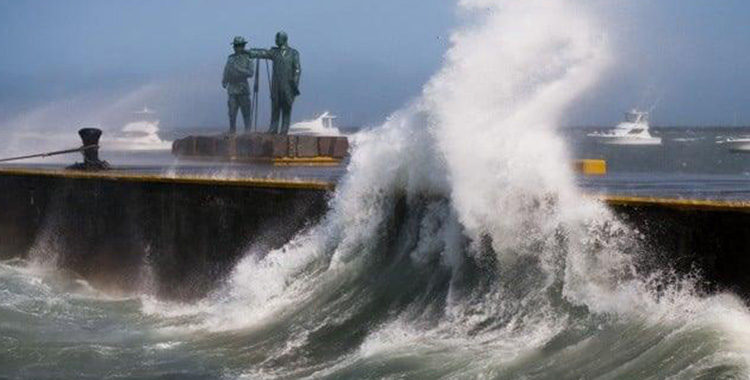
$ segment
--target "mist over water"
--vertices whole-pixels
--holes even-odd
[[[85,362],[95,356],[125,376],[155,378],[165,374],[219,378],[276,379],[320,378],[341,379],[637,379],[748,378],[750,319],[745,307],[731,294],[703,296],[694,291],[691,280],[673,277],[667,269],[640,270],[644,254],[635,231],[619,222],[604,206],[581,196],[575,186],[564,141],[556,132],[567,109],[604,75],[615,60],[597,13],[587,2],[563,0],[490,1],[464,0],[458,4],[473,23],[455,32],[443,67],[426,85],[422,96],[391,116],[382,126],[356,135],[349,171],[337,188],[326,218],[276,251],[263,252],[251,247],[225,284],[207,298],[191,304],[172,304],[144,295],[118,301],[67,285],[69,281],[32,272],[27,263],[6,263],[0,269],[1,290],[0,315],[37,315],[41,325],[59,326],[55,342],[76,351],[67,357],[94,378],[107,370]],[[0,355],[17,368],[34,360],[19,354],[24,346],[45,345],[44,334],[17,335],[28,327],[22,318],[11,318],[0,330],[11,348]],[[26,373],[48,378],[49,366],[28,367]],[[82,335],[78,326],[98,323],[98,334]],[[59,359],[42,349],[39,361]]]
[[[160,102],[167,90],[165,85],[156,83],[138,87],[132,90],[111,92],[103,91],[94,91],[84,94],[67,96],[30,109],[25,112],[19,112],[4,120],[0,119],[0,125],[3,129],[6,137],[0,144],[0,153],[3,157],[70,148],[80,145],[80,139],[77,134],[78,129],[85,127],[95,127],[103,129],[106,136],[121,130],[123,126],[132,120],[134,112],[142,110],[147,105],[151,107]],[[57,161],[53,158],[44,160],[43,162]],[[68,162],[69,158],[63,158],[61,162]]]

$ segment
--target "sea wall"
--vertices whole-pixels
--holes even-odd
[[[211,290],[215,283],[233,267],[236,260],[254,249],[263,252],[281,245],[324,213],[330,188],[325,183],[254,180],[221,181],[196,178],[170,178],[113,173],[92,175],[61,171],[7,171],[0,171],[0,252],[0,258],[22,257],[72,270],[98,287],[114,291],[148,290],[168,298],[185,298],[198,297]]]
[[[112,173],[88,174],[79,172],[14,170],[0,169],[0,260],[19,257],[72,270],[96,286],[111,291],[151,291],[162,297],[184,299],[206,295],[233,267],[237,260],[248,254],[259,254],[280,246],[306,227],[314,223],[325,213],[333,185],[329,183],[241,179],[217,179]],[[704,289],[711,291],[729,289],[746,296],[750,294],[750,204],[633,198],[604,198],[619,215],[640,232],[650,256],[645,260],[660,267],[671,267],[682,273],[700,273],[705,280]]]
[[[742,202],[698,202],[686,200],[646,199],[630,198],[624,199],[610,198],[606,200],[619,216],[638,231],[642,236],[646,249],[650,256],[645,259],[650,265],[661,268],[670,268],[681,274],[693,274],[699,281],[699,288],[707,292],[732,291],[750,301],[750,204]]]

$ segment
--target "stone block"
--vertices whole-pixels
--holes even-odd
[[[333,156],[333,150],[335,139],[335,137],[318,137],[317,141],[318,145],[318,151],[320,156],[331,157]]]
[[[289,157],[292,158],[297,157],[297,143],[299,139],[298,136],[290,135],[286,135],[287,145],[287,151],[285,157]]]
[[[187,156],[191,156],[195,155],[195,137],[191,136],[174,141],[173,146],[173,154],[178,155]]]
[[[283,157],[289,157],[289,144],[286,136],[282,135],[270,135],[273,142],[273,148],[272,157],[276,158]]]
[[[259,150],[259,145],[257,139],[254,135],[244,135],[236,137],[235,142],[234,156],[240,158],[244,158],[253,157],[256,155],[256,151]]]
[[[271,158],[286,157],[288,150],[288,142],[285,136],[270,134],[257,134],[252,137],[253,141],[253,157],[267,157]]]
[[[348,139],[345,137],[336,137],[333,144],[332,153],[331,157],[340,159],[345,157],[348,153],[349,148]]]
[[[201,136],[197,136],[195,139],[195,148],[194,155],[199,156],[216,156],[216,137]]]
[[[313,136],[297,136],[296,151],[296,157],[300,157],[304,158],[315,157],[319,156],[318,141],[321,138]]]
[[[235,152],[236,142],[236,137],[224,136],[216,138],[215,143],[215,154],[220,157],[230,157],[234,156]]]
[[[252,157],[268,157],[272,156],[274,148],[272,140],[264,135],[256,135],[252,137],[253,150],[252,148]]]
[[[187,139],[178,139],[174,141],[173,140],[172,149],[172,154],[176,156],[186,155],[185,154],[185,140]]]

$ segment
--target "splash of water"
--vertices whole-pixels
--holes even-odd
[[[405,109],[393,115],[382,127],[359,135],[353,143],[356,147],[348,173],[333,200],[327,221],[311,233],[317,239],[300,239],[258,263],[251,257],[239,266],[229,289],[263,289],[275,293],[260,298],[262,303],[289,290],[289,278],[318,257],[325,257],[327,269],[357,276],[352,262],[367,261],[364,247],[371,245],[392,213],[395,198],[450,197],[450,207],[443,203],[441,219],[458,219],[450,227],[440,224],[430,235],[423,238],[425,246],[435,243],[446,250],[441,253],[447,265],[459,266],[465,253],[463,239],[478,244],[490,236],[493,250],[500,254],[519,253],[531,240],[529,231],[543,239],[553,236],[563,222],[581,218],[579,213],[604,213],[602,209],[580,197],[575,190],[563,142],[553,131],[567,106],[602,74],[609,61],[608,51],[591,17],[579,12],[566,1],[540,2],[471,2],[461,3],[467,11],[482,10],[477,25],[455,33],[445,67],[426,86],[424,96]],[[315,289],[316,276],[304,276],[305,289]],[[286,286],[267,286],[270,280]]]
[[[601,24],[587,3],[568,0],[464,0],[459,3],[475,23],[454,33],[444,68],[426,85],[423,95],[379,128],[357,135],[349,172],[336,191],[327,219],[285,246],[264,256],[251,254],[240,263],[225,288],[202,302],[178,312],[202,316],[195,329],[241,333],[248,341],[263,342],[263,353],[254,359],[260,369],[248,377],[357,377],[358,373],[389,375],[398,372],[432,378],[456,376],[496,377],[649,378],[708,376],[746,370],[749,348],[748,315],[737,299],[725,294],[704,299],[692,293],[689,281],[677,281],[656,293],[654,285],[664,273],[646,276],[634,269],[639,253],[635,235],[603,206],[582,196],[576,189],[565,146],[555,130],[572,104],[605,74],[614,60]],[[163,305],[148,303],[148,311],[165,313]]]
[[[75,146],[81,142],[76,132],[80,127],[93,126],[100,127],[104,124],[112,123],[112,115],[129,115],[135,110],[142,108],[144,104],[149,104],[163,96],[164,87],[156,84],[149,84],[125,93],[103,93],[97,92],[81,94],[69,97],[64,100],[50,102],[29,110],[9,120],[0,121],[4,129],[8,131],[9,135],[0,145],[0,152],[4,156],[27,154],[31,152],[49,150],[57,150],[67,146]],[[69,162],[67,157],[57,159],[45,159],[39,162]]]

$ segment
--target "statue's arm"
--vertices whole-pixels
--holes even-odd
[[[238,73],[248,78],[253,76],[253,67],[252,59],[249,64],[247,66],[243,64],[237,64],[234,68]]]
[[[272,59],[272,55],[271,50],[267,49],[247,49],[246,51],[245,49],[245,54],[249,55],[251,59]]]

